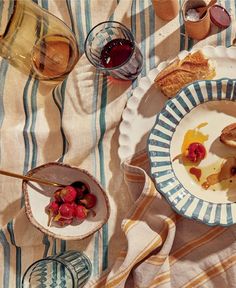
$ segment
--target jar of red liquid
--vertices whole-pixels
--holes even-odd
[[[156,15],[162,19],[167,21],[171,20],[177,16],[179,12],[179,1],[177,0],[152,0],[153,7]]]

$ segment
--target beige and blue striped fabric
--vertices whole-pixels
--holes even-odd
[[[161,61],[174,57],[182,50],[209,45],[219,45],[230,46],[235,36],[235,24],[236,2],[231,0],[217,2],[228,9],[232,17],[232,25],[227,29],[222,31],[213,26],[209,37],[197,43],[186,36],[181,13],[173,21],[165,22],[156,17],[150,0],[34,0],[37,4],[51,12],[66,22],[74,32],[78,42],[80,57],[79,62],[69,77],[58,87],[43,84],[29,76],[25,75],[2,59],[0,63],[0,150],[1,168],[23,174],[41,164],[51,161],[59,161],[87,169],[91,173],[100,181],[109,196],[111,207],[111,215],[108,222],[94,235],[82,241],[65,241],[53,239],[41,233],[30,224],[25,214],[20,180],[0,176],[0,287],[7,288],[20,287],[23,273],[31,263],[43,257],[72,249],[84,251],[92,261],[92,277],[85,287],[236,287],[235,226],[225,227],[210,227],[177,215],[155,189],[148,175],[148,162],[146,152],[142,152],[124,163],[122,170],[118,154],[119,125],[124,107],[132,93],[132,89],[139,85],[140,78],[144,76]],[[100,74],[89,64],[83,52],[85,37],[93,26],[108,19],[119,21],[130,28],[144,56],[144,67],[138,79],[132,82],[115,81]],[[0,16],[2,20],[3,1],[0,1]]]

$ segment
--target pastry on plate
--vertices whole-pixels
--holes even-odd
[[[158,74],[154,81],[155,85],[160,88],[161,92],[167,97],[170,98],[176,95],[183,87],[192,82],[199,80],[210,80],[214,78],[216,74],[215,69],[207,58],[203,54],[200,50],[188,55],[182,60],[178,59],[174,60],[174,62],[170,63],[167,67]]]
[[[232,124],[226,126],[222,131],[220,137],[220,141],[229,146],[234,147],[236,148],[236,123],[232,123]]]

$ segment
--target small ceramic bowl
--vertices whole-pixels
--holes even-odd
[[[27,174],[27,176],[31,176],[67,185],[74,183],[72,182],[80,181],[87,183],[90,188],[90,192],[94,194],[97,198],[97,202],[93,209],[95,216],[93,213],[89,213],[87,218],[82,223],[74,223],[62,227],[55,225],[48,226],[48,215],[46,212],[45,208],[50,202],[54,191],[58,189],[58,187],[50,186],[33,182],[23,181],[22,187],[25,198],[25,208],[26,214],[31,223],[42,232],[52,237],[67,240],[77,240],[85,238],[91,235],[101,228],[108,220],[110,213],[109,201],[105,191],[96,179],[86,171],[81,169],[64,164],[54,162],[48,163],[30,170]]]

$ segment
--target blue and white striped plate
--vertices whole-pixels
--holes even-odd
[[[232,157],[236,156],[236,149],[228,147],[219,141],[219,137],[223,128],[232,123],[236,122],[236,80],[226,79],[224,79],[194,82],[185,88],[181,90],[177,96],[169,100],[161,111],[157,116],[155,124],[151,131],[148,140],[148,150],[152,176],[159,192],[163,194],[174,210],[178,213],[186,217],[198,220],[209,225],[219,225],[228,226],[236,223],[236,181],[234,180],[226,185],[218,184],[213,188],[205,190],[187,171],[186,167],[178,161],[173,161],[174,157],[181,154],[181,148],[185,134],[188,130],[200,127],[202,123],[208,123],[202,128],[201,132],[209,137],[204,144],[207,151],[207,156],[200,164],[201,168],[208,173],[212,174],[217,165],[221,164],[228,157]]]

